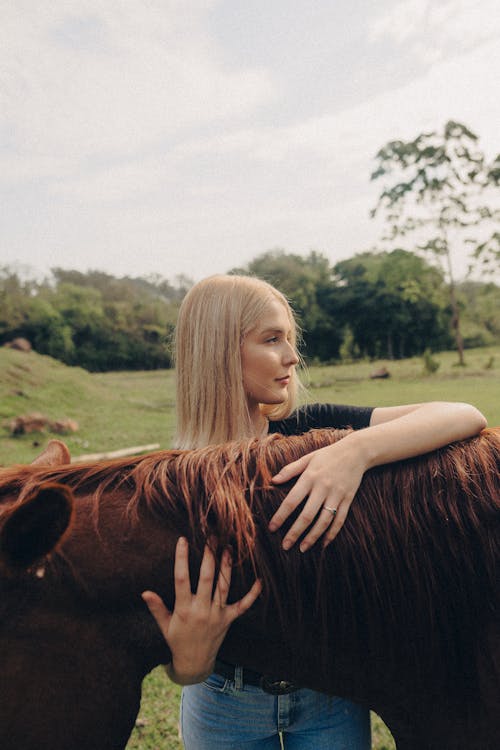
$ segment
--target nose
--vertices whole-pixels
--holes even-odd
[[[299,359],[298,355],[294,346],[293,347],[288,341],[283,357],[283,362],[288,366],[294,366],[298,363]]]

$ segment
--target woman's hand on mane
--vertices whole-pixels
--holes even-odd
[[[309,453],[284,467],[273,479],[276,484],[284,483],[299,475],[298,479],[271,520],[269,526],[271,531],[278,529],[292,512],[306,499],[304,507],[284,538],[283,549],[289,549],[308,530],[300,545],[300,549],[303,553],[321,537],[325,546],[333,540],[343,525],[352,502],[362,480],[366,465],[360,452],[354,451],[347,437],[342,440]]]
[[[372,467],[420,455],[479,433],[487,425],[484,416],[474,407],[468,404],[449,402],[431,402],[427,403],[374,408],[369,427],[352,432],[339,442],[319,449],[284,467],[272,480],[277,483],[285,482],[300,474],[299,478],[271,520],[269,528],[273,531],[280,527],[289,515],[305,500],[305,505],[283,540],[283,548],[288,549],[307,531],[300,544],[301,551],[305,551],[321,537],[325,546],[333,540],[343,525],[365,471]]]
[[[223,553],[214,594],[212,596],[216,567],[215,559],[210,547],[206,544],[200,570],[197,592],[192,594],[188,560],[189,553],[187,540],[181,536],[177,543],[174,569],[175,591],[175,604],[173,612],[169,611],[162,600],[156,593],[149,591],[143,592],[142,597],[156,621],[172,653],[172,662],[166,668],[171,679],[179,684],[191,684],[203,681],[213,670],[217,653],[232,622],[250,608],[261,592],[261,583],[257,580],[245,596],[231,604],[227,604],[230,585],[232,565],[229,550]]]

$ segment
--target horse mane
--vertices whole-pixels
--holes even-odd
[[[239,563],[253,555],[256,531],[252,511],[252,500],[257,488],[280,491],[271,481],[272,476],[284,465],[347,434],[349,430],[313,430],[306,434],[284,438],[276,433],[263,439],[241,440],[194,450],[178,450],[158,451],[144,456],[95,462],[52,466],[34,465],[17,465],[0,470],[0,495],[16,494],[20,505],[44,482],[58,482],[70,486],[75,495],[92,494],[94,515],[98,524],[99,509],[106,493],[127,488],[129,497],[125,510],[131,521],[138,519],[142,513],[151,513],[160,520],[175,524],[182,521],[183,530],[200,551],[208,539],[216,535],[220,548],[230,545]]]
[[[232,544],[238,563],[252,556],[256,538],[255,517],[270,517],[291,486],[272,484],[272,476],[283,466],[310,452],[343,439],[351,430],[316,429],[299,436],[270,435],[263,439],[240,440],[193,450],[168,450],[130,458],[51,467],[23,465],[0,469],[0,495],[17,494],[19,504],[44,482],[59,482],[69,485],[74,493],[92,493],[96,515],[105,493],[127,486],[129,496],[126,511],[131,518],[138,518],[142,512],[149,512],[161,519],[174,522],[187,513],[189,534],[194,541],[201,539],[201,549],[210,536],[216,535],[222,544]],[[479,512],[499,507],[499,473],[500,433],[498,429],[486,429],[477,437],[447,446],[424,456],[376,468],[366,473],[348,517],[354,521],[358,534],[361,526],[365,539],[375,539],[382,530],[391,529],[394,536],[407,538],[411,528],[422,534],[431,529],[436,517],[444,518],[463,536],[480,523]],[[359,512],[359,505],[374,510],[368,514]]]
[[[456,694],[466,675],[467,691],[477,690],[476,657],[488,637],[487,624],[499,616],[498,585],[500,482],[500,430],[486,429],[478,436],[418,457],[367,471],[340,534],[324,551],[320,542],[303,555],[296,546],[285,552],[280,543],[293,518],[278,533],[268,532],[268,521],[291,486],[274,486],[271,477],[284,465],[313,450],[343,438],[347,431],[313,430],[301,436],[271,435],[261,440],[245,440],[189,451],[163,451],[146,456],[92,464],[55,467],[16,467],[0,471],[0,496],[17,489],[20,503],[44,480],[70,484],[75,493],[92,492],[96,517],[107,492],[127,488],[126,514],[132,522],[147,513],[189,537],[191,546],[200,554],[207,539],[215,539],[219,550],[230,545],[235,566],[244,566],[248,580],[254,570],[262,578],[269,603],[281,624],[282,635],[297,661],[308,659],[307,649],[293,649],[292,644],[309,644],[322,653],[325,674],[335,669],[336,660],[342,657],[326,638],[330,632],[339,643],[357,643],[361,666],[367,654],[380,654],[389,667],[401,669],[410,664],[409,675],[425,684],[430,674],[434,685],[463,707],[467,696]]]

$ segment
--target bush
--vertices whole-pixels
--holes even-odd
[[[423,354],[422,360],[423,358],[424,373],[428,375],[432,374],[438,370],[441,364],[432,356],[430,349],[426,349]]]

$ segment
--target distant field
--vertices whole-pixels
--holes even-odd
[[[53,420],[66,417],[76,420],[80,426],[78,432],[63,437],[73,456],[157,442],[163,448],[170,447],[174,429],[174,380],[172,371],[130,372],[91,374],[79,368],[69,368],[50,358],[33,352],[27,354],[0,347],[0,465],[31,461],[51,435],[42,433],[15,437],[9,436],[8,425],[12,417],[38,411]],[[361,362],[350,365],[312,367],[303,379],[309,386],[309,400],[366,405],[385,405],[432,400],[455,400],[472,402],[481,409],[491,425],[500,425],[500,346],[471,350],[466,353],[467,367],[455,367],[456,356],[452,351],[434,355],[440,366],[435,374],[424,376],[422,359],[418,358],[396,361]],[[374,369],[385,365],[392,375],[387,380],[372,380],[368,377]]]
[[[169,371],[91,374],[79,368],[69,368],[50,358],[33,352],[28,354],[0,348],[0,424],[2,428],[0,435],[0,464],[6,465],[16,462],[29,462],[52,435],[43,433],[14,437],[9,437],[8,424],[13,417],[38,411],[51,419],[72,418],[79,423],[79,431],[63,437],[74,456],[157,442],[163,447],[170,446],[174,419],[173,373]]]
[[[48,432],[15,437],[9,435],[8,426],[12,417],[39,411],[51,419],[72,418],[80,424],[78,432],[63,437],[73,456],[157,442],[164,448],[170,447],[174,428],[174,384],[172,371],[135,372],[91,374],[79,368],[69,368],[50,358],[33,353],[27,354],[0,348],[0,465],[32,461],[51,436]],[[456,356],[452,351],[433,355],[440,367],[433,375],[425,375],[421,358],[398,361],[363,362],[347,365],[310,368],[303,378],[308,385],[309,400],[366,405],[385,405],[433,400],[455,400],[472,402],[482,410],[491,425],[500,425],[500,346],[466,351],[467,367],[455,367]],[[163,669],[157,668],[145,679],[141,713],[126,750],[180,750],[181,745],[177,737],[177,718],[180,690],[166,679]],[[378,718],[373,717],[373,750],[393,750],[394,744],[388,731]],[[381,366],[387,367],[391,376],[384,380],[370,380],[370,372]]]

